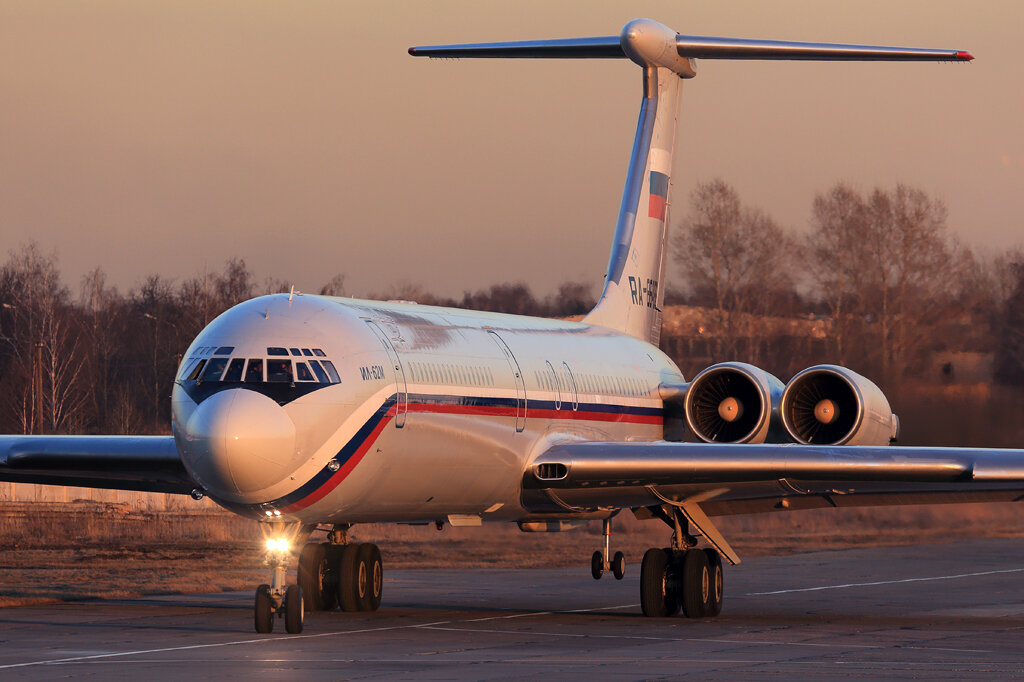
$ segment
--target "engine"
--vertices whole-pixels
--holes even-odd
[[[685,403],[686,421],[696,436],[706,442],[739,443],[752,443],[777,442],[784,433],[779,422],[777,410],[783,390],[783,383],[774,376],[749,364],[734,362],[715,364],[704,370],[693,379],[686,394]]]
[[[881,446],[889,444],[897,438],[899,423],[882,391],[870,380],[846,368],[833,365],[818,365],[801,371],[789,381],[782,396],[780,411],[785,429],[795,441],[802,444],[865,445]]]

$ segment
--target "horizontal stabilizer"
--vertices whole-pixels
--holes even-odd
[[[585,38],[463,44],[414,47],[409,48],[409,55],[442,58],[626,58],[621,46],[619,36],[605,36]]]
[[[680,56],[690,58],[744,60],[810,60],[833,61],[969,61],[974,58],[969,52],[957,50],[877,46],[729,38],[677,35],[677,51]]]
[[[676,51],[681,58],[736,60],[810,60],[833,61],[970,61],[974,58],[969,52],[961,50],[897,47],[716,37],[676,34],[675,39]],[[423,46],[409,48],[410,55],[438,58],[631,58],[623,45],[638,38],[646,20],[637,20],[628,24],[621,35],[579,38]]]

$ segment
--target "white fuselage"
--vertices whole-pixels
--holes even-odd
[[[663,405],[658,384],[683,381],[677,366],[654,346],[604,327],[573,322],[423,306],[328,297],[275,295],[244,302],[219,316],[196,338],[182,363],[173,393],[173,429],[186,469],[214,500],[231,510],[259,517],[305,522],[429,521],[449,517],[490,520],[521,520],[529,516],[520,503],[522,477],[532,459],[556,442],[575,439],[604,441],[653,440],[663,438]],[[252,360],[261,361],[261,377],[249,371]],[[212,364],[211,373],[195,372],[202,361]]]

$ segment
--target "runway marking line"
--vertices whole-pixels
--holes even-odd
[[[452,625],[453,621],[440,621],[431,623],[350,630],[304,635],[293,635],[151,649],[107,653],[0,665],[0,670],[43,665],[51,665],[98,660],[138,655],[223,647],[288,640],[307,639],[409,629],[429,629],[471,632],[475,630],[463,628],[442,628],[443,625]],[[834,645],[814,643],[786,642],[767,642],[697,638],[672,638],[617,635],[595,635],[486,630],[476,630],[498,634],[535,634],[545,636],[633,639],[660,641],[696,641],[714,643],[781,645],[844,648],[858,648],[875,649],[886,647],[871,645]],[[743,596],[765,596],[792,593],[942,580],[1024,572],[1024,567],[962,574],[835,585],[749,593]],[[578,613],[636,607],[636,604],[559,611],[531,612],[459,621],[469,623],[544,615]],[[952,650],[982,653],[992,653],[986,650]],[[930,650],[947,650],[923,647],[919,648]]]
[[[742,596],[762,596],[841,589],[860,587],[876,586],[920,582],[956,579],[981,576],[1024,572],[1024,568],[1016,568],[942,576],[922,577],[893,580],[843,584],[791,589],[748,593]]]

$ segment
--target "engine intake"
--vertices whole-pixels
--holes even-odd
[[[687,423],[698,438],[706,442],[741,443],[764,443],[770,438],[774,441],[781,430],[778,424],[777,409],[783,389],[783,383],[773,375],[746,363],[729,362],[714,365],[704,370],[693,379],[685,398],[685,411]]]
[[[802,444],[831,445],[888,445],[897,438],[899,419],[893,414],[889,403],[882,391],[871,381],[847,368],[833,365],[819,365],[801,371],[789,381],[783,394],[780,409],[785,428],[795,441]]]

